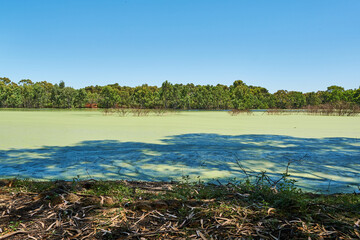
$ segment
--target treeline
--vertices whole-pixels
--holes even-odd
[[[145,85],[134,87],[121,86],[117,84],[113,84],[105,86],[91,86],[79,89],[75,89],[71,87],[66,87],[64,81],[57,84],[52,84],[45,81],[35,83],[28,79],[22,80],[16,83],[5,77],[0,77],[0,108],[82,108],[90,104],[103,108],[146,108],[159,109],[163,108],[168,109],[206,109],[210,110],[223,109],[267,109],[271,108],[284,109],[299,109],[308,106],[317,106],[323,104],[342,102],[353,104],[360,105],[360,88],[346,90],[342,87],[338,86],[329,86],[326,91],[321,91],[304,93],[296,91],[279,90],[273,94],[269,93],[267,89],[262,87],[247,85],[242,80],[237,80],[230,86],[223,85],[219,84],[215,86],[211,85],[175,84],[165,81],[161,87]]]

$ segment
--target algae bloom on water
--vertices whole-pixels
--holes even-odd
[[[284,172],[289,160],[293,161],[290,167],[290,175],[298,181],[299,186],[307,190],[314,190],[334,192],[352,192],[358,188],[360,176],[360,117],[313,116],[297,114],[293,115],[265,115],[260,112],[250,115],[230,116],[227,112],[217,111],[187,111],[159,116],[151,115],[143,117],[107,115],[97,111],[7,111],[1,110],[0,115],[0,177],[20,177],[40,179],[71,179],[76,176],[110,179],[150,180],[155,181],[179,179],[183,176],[188,175],[208,181],[214,179],[227,180],[231,178],[241,178],[243,173],[238,164],[239,161],[245,169],[256,172],[266,171],[270,176],[276,177]]]

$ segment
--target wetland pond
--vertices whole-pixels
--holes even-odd
[[[292,161],[289,170],[290,177],[298,180],[297,185],[307,191],[317,191],[326,193],[359,191],[360,179],[360,117],[314,116],[300,113],[285,115],[268,115],[262,112],[256,112],[252,115],[242,114],[233,117],[225,111],[182,111],[161,116],[152,115],[141,117],[130,116],[120,117],[116,114],[104,115],[100,110],[46,110],[28,111],[0,110],[0,178],[17,177],[43,180],[64,179],[70,180],[78,176],[83,179],[90,178],[111,180],[118,179],[158,181],[180,180],[182,176],[189,175],[192,179],[228,181],[235,178],[240,179],[245,176],[239,165],[251,173],[264,171],[274,178],[280,177],[285,171],[288,162]]]

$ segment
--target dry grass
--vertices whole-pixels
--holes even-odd
[[[200,183],[186,183],[128,182],[124,181],[112,182],[101,182],[93,180],[68,182],[62,181],[47,183],[13,180],[4,180],[0,189],[0,239],[204,239],[351,239],[360,238],[360,200],[359,195],[320,195],[297,193],[298,201],[286,206],[277,205],[259,193],[244,186],[231,184],[223,185],[208,185]],[[288,195],[279,195],[280,200]],[[282,193],[270,192],[275,196]]]

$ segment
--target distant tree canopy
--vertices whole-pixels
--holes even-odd
[[[360,88],[346,90],[342,87],[338,86],[329,86],[326,91],[321,91],[304,93],[296,91],[279,90],[273,94],[269,93],[267,89],[262,87],[247,85],[242,80],[237,80],[230,86],[223,85],[219,84],[215,86],[211,85],[175,84],[165,81],[160,87],[154,86],[143,85],[135,87],[121,86],[118,83],[105,86],[90,86],[79,89],[75,89],[71,87],[67,87],[63,81],[58,84],[52,84],[45,81],[41,82],[34,82],[29,79],[24,79],[16,83],[5,77],[0,77],[0,108],[81,108],[88,104],[95,104],[100,107],[105,108],[121,107],[128,108],[156,108],[179,109],[204,109],[208,110],[225,109],[266,109],[270,108],[289,109],[295,109],[329,103],[346,102],[360,105]]]

